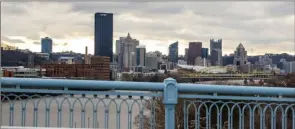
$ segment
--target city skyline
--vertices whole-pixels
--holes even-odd
[[[114,25],[113,50],[115,53],[114,41],[120,37],[125,37],[129,31],[133,38],[140,40],[140,45],[145,45],[147,51],[158,50],[168,55],[168,48],[171,42],[179,41],[179,54],[184,56],[184,49],[188,47],[189,42],[202,42],[204,48],[209,48],[211,38],[223,40],[223,55],[233,53],[237,45],[242,43],[250,55],[268,53],[284,53],[294,54],[294,8],[293,3],[285,2],[193,2],[195,3],[181,2],[164,3],[158,2],[148,3],[140,2],[136,3],[120,2],[94,2],[72,2],[74,3],[67,2],[23,2],[20,4],[17,2],[2,2],[2,25],[1,23],[2,34],[1,38],[2,42],[24,49],[29,49],[33,51],[40,51],[40,43],[41,39],[47,36],[53,39],[53,51],[71,50],[76,52],[83,53],[86,45],[89,49],[89,53],[93,54],[94,42],[94,13],[99,12],[114,13]],[[40,6],[45,4],[47,6]]]

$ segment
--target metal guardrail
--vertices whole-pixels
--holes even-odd
[[[228,128],[279,128],[284,129],[295,128],[295,114],[294,110],[295,104],[295,88],[269,87],[237,86],[217,85],[187,84],[177,83],[175,79],[169,78],[162,83],[140,82],[104,81],[78,80],[44,79],[12,78],[1,78],[2,90],[1,98],[2,104],[2,114],[3,125],[8,126],[59,127],[105,128],[112,129],[129,129],[133,128],[150,129],[156,129],[160,128],[171,129],[182,128],[186,129],[195,128],[219,129]]]
[[[71,128],[57,128],[47,127],[49,128],[43,127],[23,127],[9,126],[0,126],[1,129],[73,129]],[[94,129],[92,128],[74,128],[77,129]],[[95,128],[98,129],[104,129],[102,128]]]

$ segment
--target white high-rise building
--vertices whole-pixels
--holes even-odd
[[[283,66],[286,73],[295,73],[295,61],[291,61],[293,62],[285,62]]]
[[[158,69],[158,58],[156,54],[157,53],[152,53],[150,52],[146,54],[146,67],[149,69]]]
[[[118,56],[118,69],[121,71],[128,71],[134,66],[136,66],[136,46],[140,45],[139,44],[139,41],[135,39],[132,39],[129,33],[128,33],[127,37],[120,37],[120,39],[118,40],[116,40],[116,53]]]

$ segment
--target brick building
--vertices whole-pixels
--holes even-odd
[[[46,74],[44,74],[48,77],[65,77],[69,78],[76,77],[84,77],[89,79],[104,80],[109,80],[110,78],[110,61],[109,57],[99,56],[93,56],[91,59],[91,63],[89,64],[46,64],[40,67],[47,69],[46,70]]]

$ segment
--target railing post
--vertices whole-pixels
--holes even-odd
[[[163,102],[165,106],[165,129],[175,129],[175,106],[178,102],[178,92],[177,83],[175,79],[171,78],[168,78],[164,80],[165,87],[164,88],[164,93]]]

